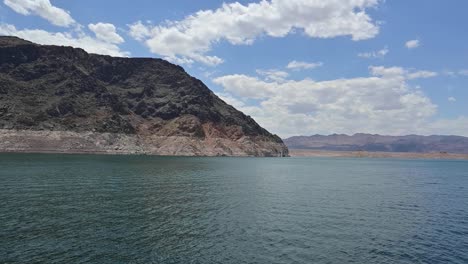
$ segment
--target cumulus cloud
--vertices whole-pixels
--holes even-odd
[[[436,134],[443,135],[453,135],[468,136],[468,117],[464,116],[460,116],[453,119],[439,119],[432,121],[434,122],[427,123],[425,127],[421,128],[419,134],[432,135]]]
[[[39,44],[50,45],[59,45],[70,46],[83,49],[91,53],[115,56],[129,56],[129,53],[121,50],[117,45],[91,37],[80,31],[78,32],[50,32],[38,29],[28,29],[18,30],[15,26],[8,24],[0,24],[0,35],[7,35],[16,36]]]
[[[149,27],[150,26],[144,25],[141,21],[137,21],[136,23],[128,25],[129,29],[129,32],[130,36],[139,41],[143,41],[146,37],[147,38],[151,37],[151,31]]]
[[[312,63],[294,60],[290,62],[289,63],[286,67],[288,69],[296,70],[311,69],[317,68],[323,66],[323,63],[321,62],[312,62]]]
[[[422,90],[409,85],[410,73],[421,72],[408,70],[400,67],[369,67],[370,76],[317,82],[310,79],[306,79],[298,81],[285,79],[280,82],[272,80],[264,80],[257,76],[251,76],[240,74],[221,76],[212,80],[223,88],[222,98],[247,114],[255,118],[261,125],[283,137],[298,135],[341,133],[351,134],[361,132],[401,135],[411,133],[429,134],[436,133],[441,124],[456,124],[446,120],[432,121],[437,112],[438,108]],[[253,98],[257,103],[251,103]]]
[[[96,24],[89,24],[88,27],[92,32],[94,32],[97,38],[105,42],[110,43],[119,44],[124,42],[124,39],[116,32],[116,28],[113,24],[105,23],[98,23]]]
[[[374,66],[370,66],[369,69],[370,69],[370,73],[375,76],[392,77],[401,77],[403,78],[406,72],[406,71],[404,68],[400,67],[394,67]]]
[[[114,24],[103,23],[89,24],[88,27],[95,35],[95,37],[91,36],[83,31],[83,26],[75,21],[66,10],[53,6],[49,0],[4,0],[4,3],[18,13],[25,15],[37,15],[58,26],[67,27],[74,26],[66,32],[51,32],[40,29],[18,29],[13,25],[5,23],[0,23],[0,35],[7,35],[16,36],[39,44],[50,45],[57,45],[70,46],[83,49],[90,53],[117,56],[129,56],[130,52],[122,51],[118,45],[125,41],[116,31]]]
[[[450,102],[456,102],[456,98],[454,97],[449,97],[448,100]]]
[[[221,58],[206,55],[211,51],[213,45],[221,41],[226,41],[234,45],[252,45],[260,36],[284,37],[299,30],[309,37],[318,38],[331,38],[341,36],[349,36],[356,41],[375,37],[379,31],[379,27],[366,12],[368,8],[376,7],[381,0],[352,0],[330,1],[278,0],[263,0],[257,3],[243,4],[237,2],[223,5],[215,10],[205,10],[199,11],[179,21],[170,21],[156,26],[144,24],[140,21],[130,25],[130,35],[146,44],[152,52],[170,58],[180,58],[187,61],[195,61],[210,65],[216,65],[223,62]]]
[[[228,93],[217,93],[217,96],[221,98],[224,101],[234,107],[238,109],[239,109],[245,106],[245,103],[242,101],[236,98]]]
[[[420,41],[418,40],[410,40],[406,42],[405,45],[408,49],[412,49],[416,48],[420,46]]]
[[[57,26],[68,27],[74,24],[75,20],[71,16],[68,11],[54,6],[51,4],[49,0],[4,0],[4,4],[11,8],[16,12],[23,15],[37,15],[47,20],[51,23]]]
[[[289,73],[288,72],[272,69],[268,70],[264,70],[258,69],[260,70],[256,70],[257,74],[258,74],[265,77],[266,80],[270,80],[273,81],[280,82],[284,81],[289,75]]]
[[[389,51],[388,47],[384,47],[383,49],[376,51],[366,52],[362,53],[358,53],[358,57],[371,59],[372,58],[384,58],[389,52]]]
[[[270,82],[264,81],[258,78],[244,75],[236,74],[228,75],[216,78],[212,81],[217,84],[222,85],[227,92],[238,97],[240,101],[241,100],[246,98],[259,99],[264,99],[268,97],[273,94],[273,91],[278,83],[276,82]]]

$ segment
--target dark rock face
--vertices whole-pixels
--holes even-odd
[[[279,144],[283,144],[281,139],[262,128],[255,121],[224,102],[213,93],[199,80],[190,76],[180,67],[160,59],[138,58],[119,58],[90,54],[83,50],[67,47],[38,45],[15,37],[0,37],[0,129],[65,131],[133,134],[137,135],[188,136],[203,139],[208,138],[206,125],[216,128],[218,137],[236,140],[236,137],[250,137]],[[185,124],[174,125],[174,120],[192,117],[191,121]]]
[[[410,152],[421,153],[440,152],[468,154],[468,138],[459,136],[420,136],[416,135],[400,136],[386,136],[366,134],[356,134],[351,136],[334,134],[327,136],[318,135],[310,136],[298,136],[285,139],[285,142],[289,148],[294,149],[326,150],[333,151],[366,151],[373,152],[377,151],[382,152]]]

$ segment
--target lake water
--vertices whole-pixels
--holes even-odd
[[[0,154],[0,263],[267,263],[468,263],[468,161],[440,161],[336,158],[184,158],[172,157]]]

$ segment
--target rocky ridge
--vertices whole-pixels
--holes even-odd
[[[0,37],[0,151],[29,152],[104,153],[168,155],[233,156],[287,156],[288,150],[279,137],[262,128],[250,117],[245,115],[220,99],[199,80],[187,74],[183,68],[160,59],[144,58],[120,58],[90,54],[81,49],[68,47],[39,45],[14,37]]]

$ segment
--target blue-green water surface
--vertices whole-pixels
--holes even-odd
[[[18,154],[0,154],[0,263],[282,263],[468,263],[468,161],[445,161],[332,158],[205,158]]]

